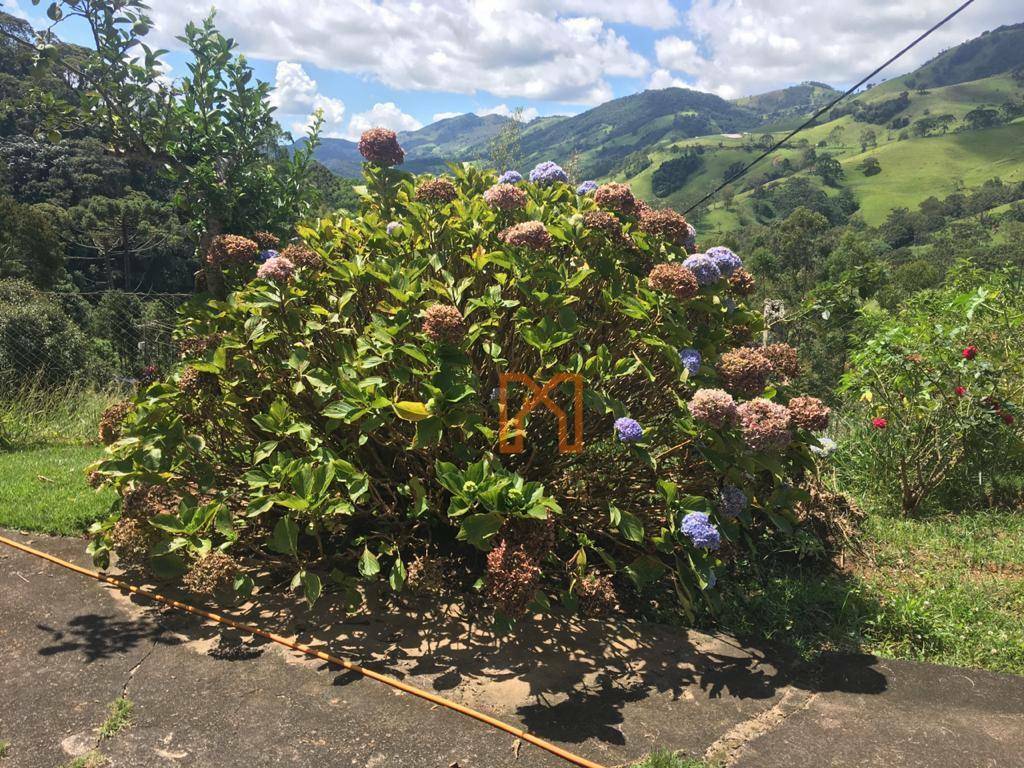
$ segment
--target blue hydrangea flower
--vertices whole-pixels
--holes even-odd
[[[746,494],[739,488],[735,486],[726,484],[720,489],[717,508],[721,515],[727,519],[731,519],[736,517],[747,508],[748,502]]]
[[[721,279],[722,274],[715,262],[708,256],[704,254],[695,254],[684,260],[683,266],[692,271],[696,277],[699,285],[704,286],[712,284]]]
[[[392,221],[387,224],[386,231],[389,236],[393,234],[397,229],[401,227],[401,223],[397,221]]]
[[[627,417],[618,418],[614,423],[614,428],[617,434],[618,439],[622,442],[639,442],[643,437],[643,429],[639,423],[635,420]]]
[[[538,164],[530,173],[529,176],[530,181],[542,186],[548,185],[557,182],[568,182],[568,177],[564,170],[558,165],[551,161],[546,161]]]
[[[737,269],[742,268],[742,261],[735,253],[728,248],[723,246],[715,246],[706,250],[706,255],[711,258],[719,269],[722,275],[729,276]]]
[[[261,262],[265,262],[272,258],[276,258],[279,254],[277,250],[271,249],[260,251],[259,255],[259,259]]]
[[[716,526],[710,522],[709,516],[702,512],[690,512],[683,519],[680,527],[681,533],[689,538],[695,547],[711,550],[717,550],[721,542],[721,536]]]
[[[688,371],[690,376],[696,375],[700,369],[702,358],[700,353],[697,349],[689,348],[679,350],[680,360],[685,369]]]
[[[577,187],[577,195],[582,196],[588,195],[596,190],[598,186],[595,180],[585,180]]]
[[[506,170],[499,178],[497,183],[502,184],[515,184],[521,182],[523,179],[522,175],[518,172],[514,170]]]

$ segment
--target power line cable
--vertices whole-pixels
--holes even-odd
[[[682,215],[686,215],[719,193],[723,188],[747,174],[754,166],[785,144],[800,132],[815,123],[817,119],[901,57],[972,4],[975,0],[968,0],[950,13],[853,86],[820,109],[806,121],[741,169],[728,177],[716,188],[685,210]]]

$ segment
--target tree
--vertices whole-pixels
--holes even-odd
[[[869,146],[877,146],[877,136],[874,130],[869,127],[861,132],[860,141],[862,151],[866,151]]]
[[[286,138],[273,118],[268,83],[253,80],[253,71],[232,40],[224,37],[215,27],[213,13],[198,25],[190,22],[179,39],[189,55],[188,75],[173,84],[162,78],[162,50],[153,50],[144,42],[151,25],[143,0],[118,0],[116,17],[109,3],[92,0],[56,0],[47,12],[57,22],[76,18],[88,28],[96,45],[79,69],[81,78],[91,86],[79,104],[64,104],[52,114],[51,127],[68,128],[87,119],[119,155],[142,160],[166,177],[176,191],[175,203],[197,239],[200,256],[204,256],[214,236],[228,231],[246,234],[260,228],[283,233],[310,208],[315,188],[306,181],[323,118],[318,115],[301,150],[289,155],[281,145]],[[217,295],[225,291],[218,267],[206,269],[207,285]]]
[[[835,146],[840,146],[843,140],[845,129],[841,126],[837,125],[828,133],[827,142]]]
[[[0,279],[13,278],[23,278],[39,289],[50,289],[64,276],[64,255],[62,245],[47,216],[32,206],[19,204],[12,197],[0,196]]]
[[[523,124],[523,107],[519,106],[514,109],[509,118],[499,131],[491,140],[489,150],[491,165],[501,172],[518,168],[522,160],[521,153],[521,136]]]
[[[814,172],[821,177],[825,184],[832,186],[838,186],[840,181],[844,175],[844,171],[840,162],[830,155],[822,155],[817,160],[814,167]]]
[[[877,158],[873,157],[868,157],[863,160],[860,166],[864,176],[872,176],[881,172],[881,167]]]
[[[988,107],[978,107],[965,114],[964,119],[968,127],[973,130],[987,129],[996,126],[1000,124],[1000,112],[996,109]]]
[[[68,211],[68,227],[67,238],[75,245],[88,251],[99,267],[98,281],[107,289],[120,287],[129,292],[137,290],[147,265],[143,263],[162,251],[170,249],[183,239],[183,232],[175,223],[169,206],[153,200],[143,193],[131,191],[122,198],[94,197]]]

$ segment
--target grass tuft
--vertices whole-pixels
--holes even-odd
[[[11,743],[5,740],[0,740],[0,759],[7,757],[10,751]]]
[[[679,756],[667,751],[658,751],[650,755],[640,762],[636,764],[633,768],[715,768],[711,764],[699,759]]]
[[[109,715],[106,721],[101,725],[99,730],[101,739],[108,739],[131,724],[133,715],[134,705],[132,701],[127,698],[122,696],[114,701],[111,706]]]
[[[22,449],[43,446],[82,445],[97,442],[97,427],[102,413],[110,404],[125,397],[121,389],[114,387],[100,389],[69,385],[65,387],[47,389],[37,386],[26,386],[14,392],[5,392],[0,402],[0,451]]]
[[[93,750],[72,760],[63,767],[66,768],[101,768],[107,764],[107,758],[100,752]]]

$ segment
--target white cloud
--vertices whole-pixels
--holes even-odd
[[[431,117],[431,122],[436,122],[447,119],[460,116],[465,113],[461,112],[439,112],[441,113],[436,113]]]
[[[422,127],[422,123],[411,115],[405,113],[393,102],[375,103],[372,109],[364,112],[354,114],[350,120],[347,138],[357,140],[364,130],[375,127],[383,127],[398,131],[415,130]]]
[[[504,103],[496,106],[477,111],[476,114],[481,116],[492,115],[499,115],[505,117],[513,117],[514,110]],[[530,122],[539,116],[539,110],[533,107],[523,107],[521,114],[521,118],[523,122]]]
[[[648,89],[662,89],[672,87],[687,88],[691,88],[692,85],[675,76],[668,69],[655,69],[652,73],[647,85]]]
[[[916,0],[912,3],[893,3],[888,0],[826,0],[782,6],[773,0],[693,0],[684,25],[707,53],[696,72],[698,88],[730,97],[755,93],[811,79],[839,86],[850,86],[949,12],[949,0]],[[1003,24],[1020,22],[1020,0],[991,0],[973,5],[920,44],[879,77],[892,77],[914,69],[942,50]],[[685,49],[674,42],[680,38],[668,37],[658,41],[656,49],[660,66],[685,72],[688,59]]]
[[[656,41],[655,48],[657,61],[664,69],[680,71],[693,75],[699,73],[707,63],[700,54],[695,43],[690,40],[684,40],[676,36],[670,36]]]
[[[392,88],[475,94],[483,91],[505,99],[552,100],[584,104],[596,103],[611,97],[610,77],[645,77],[652,68],[646,58],[633,50],[627,38],[608,25],[622,21],[661,28],[678,20],[669,0],[635,0],[628,4],[615,0],[392,0],[386,3],[363,0],[311,3],[306,0],[235,0],[218,8],[217,24],[236,39],[248,56],[265,59],[295,61],[370,77]],[[209,0],[161,0],[151,11],[162,44],[171,45],[187,19],[199,18],[208,11]]]
[[[296,134],[305,133],[312,124],[313,114],[318,109],[323,112],[324,122],[322,132],[323,136],[337,138],[343,135],[343,123],[345,112],[345,104],[339,99],[320,94],[317,84],[300,64],[287,61],[279,61],[276,68],[274,88],[270,97],[270,103],[281,113],[299,118],[291,123],[291,133]]]

